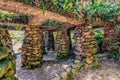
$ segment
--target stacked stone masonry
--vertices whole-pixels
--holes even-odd
[[[113,41],[116,39],[114,39],[116,34],[115,31],[115,27],[114,29],[115,25],[112,23],[110,23],[106,22],[104,28],[105,34],[104,32],[105,36],[105,37],[102,44],[102,50],[105,51],[111,52],[113,50],[112,43],[116,41]]]
[[[42,32],[43,31],[40,31],[38,27],[33,26],[31,27],[27,27],[25,31],[25,38],[23,43],[22,52],[22,65],[26,67],[27,68],[33,68],[41,65],[43,61],[42,59],[43,53],[43,49],[42,51],[43,47]]]
[[[94,64],[98,65],[98,63],[97,59],[94,55],[97,51],[97,45],[95,37],[92,31],[92,27],[90,26],[80,26],[76,27],[74,36],[76,41],[75,43],[74,50],[75,50],[74,52],[76,56],[76,58],[74,60],[72,65],[67,68],[66,69],[61,75],[54,78],[51,80],[73,80],[75,75],[82,70],[88,67],[90,67],[90,64]]]
[[[14,76],[15,74],[16,67],[15,64],[15,58],[12,52],[12,44],[10,36],[7,30],[0,29],[0,80],[16,80],[18,79]]]
[[[61,59],[66,58],[68,57],[69,49],[69,40],[68,36],[64,33],[66,32],[60,31],[57,32],[56,44],[55,47],[56,45],[55,49],[57,53],[57,58],[63,58]]]
[[[75,44],[75,48],[74,46],[75,50],[75,52],[74,50],[77,59],[82,60],[80,59],[85,58],[86,63],[91,64],[93,61],[93,56],[97,51],[97,43],[95,37],[93,33],[92,26],[78,26],[77,28],[76,26],[75,33],[75,41],[76,39]]]

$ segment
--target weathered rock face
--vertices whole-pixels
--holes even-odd
[[[0,80],[17,80],[14,75],[15,75],[15,67],[16,69],[15,62],[15,58],[13,54],[12,53],[12,43],[10,37],[10,36],[7,30],[4,30],[0,29]]]
[[[84,57],[86,58],[86,63],[90,64],[91,63],[93,62],[93,58],[92,57],[97,51],[97,43],[94,35],[92,31],[92,27],[90,26],[83,26],[79,27],[80,26],[76,27],[75,32],[74,36],[75,34],[75,38],[76,42],[75,40],[74,52],[78,59],[80,59]]]
[[[22,62],[23,66],[25,66],[27,68],[33,68],[37,66],[40,66],[42,64],[43,60],[42,61],[43,51],[43,44],[42,31],[40,31],[37,27],[33,26],[34,27],[27,27],[25,31],[25,38],[23,43],[22,56]]]
[[[62,31],[58,31],[57,34],[56,42],[55,49],[57,53],[57,58],[60,59],[64,59],[68,57],[69,49],[69,39],[67,35]]]

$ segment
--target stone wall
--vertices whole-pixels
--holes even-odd
[[[97,54],[97,43],[95,37],[95,36],[92,31],[92,26],[88,26],[85,25],[81,26],[76,27],[75,32],[75,41],[76,39],[74,48],[75,50],[74,51],[77,59],[82,60],[80,59],[86,60],[84,61],[88,64],[91,64],[93,61],[93,56],[96,52]]]
[[[75,32],[75,36],[74,36],[76,41],[75,46],[74,46],[76,58],[74,60],[72,65],[67,68],[66,69],[62,74],[59,75],[61,76],[58,76],[52,79],[53,80],[74,80],[74,76],[79,72],[86,68],[91,67],[91,65],[99,66],[98,65],[98,61],[96,57],[94,56],[97,51],[97,44],[95,38],[95,37],[92,31],[92,27],[91,26],[87,26],[83,25],[84,26],[79,25],[81,26],[76,27]]]
[[[34,26],[29,26],[31,27],[27,27],[25,31],[25,38],[23,43],[22,52],[22,65],[26,67],[27,68],[33,68],[37,66],[40,66],[42,64],[43,60],[42,61],[43,51],[43,42],[42,31],[38,29],[40,28]]]
[[[12,44],[10,36],[7,30],[0,29],[0,80],[16,80],[18,79],[14,76],[15,74],[16,67],[15,64],[15,57],[12,52],[13,51],[12,48]]]
[[[102,44],[102,50],[104,51],[111,52],[113,50],[112,43],[116,40],[114,39],[116,34],[115,32],[115,28],[114,30],[115,25],[112,23],[107,22],[107,24],[106,22],[104,28],[105,34],[104,32],[105,36],[105,37]]]
[[[65,32],[61,31],[57,31],[57,36],[56,40],[55,49],[57,53],[57,58],[59,59],[63,59],[68,58],[69,50],[69,39],[67,35],[66,36]]]

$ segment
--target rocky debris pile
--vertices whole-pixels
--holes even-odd
[[[64,59],[68,57],[69,49],[69,39],[67,35],[62,31],[59,31],[57,32],[56,45],[55,49],[57,53],[57,59]]]
[[[38,30],[40,29],[34,26],[32,27],[27,27],[25,31],[25,38],[23,43],[22,54],[22,65],[26,67],[24,68],[33,68],[37,66],[40,66],[42,64],[43,60],[42,61],[43,52],[42,47],[43,47],[42,32],[42,31]]]
[[[80,59],[85,58],[85,62],[88,64],[91,64],[92,63],[94,59],[93,60],[93,56],[97,51],[97,43],[94,35],[92,31],[92,26],[84,26],[80,27],[77,27],[75,30],[75,41],[76,39],[75,44],[75,48],[74,46],[75,50],[74,51],[77,59],[82,60]]]
[[[15,57],[12,53],[13,49],[12,51],[12,44],[11,39],[7,30],[0,29],[0,80],[16,80],[18,79],[14,76],[16,71],[15,72],[16,68],[15,70],[16,67],[15,62]]]

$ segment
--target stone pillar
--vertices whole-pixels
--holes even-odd
[[[90,64],[94,61],[93,57],[94,59],[93,55],[97,52],[97,43],[94,35],[92,31],[92,26],[88,26],[82,25],[84,26],[80,26],[76,27],[75,32],[75,41],[76,39],[74,47],[74,52],[76,56],[76,58],[80,60],[84,58],[86,63],[89,64]]]
[[[57,31],[57,35],[56,42],[55,49],[57,53],[57,59],[64,59],[68,58],[69,50],[69,39],[67,35],[66,35],[64,31]]]
[[[31,27],[27,27],[25,31],[25,36],[22,49],[22,63],[23,67],[28,68],[33,68],[41,65],[43,61],[42,56],[43,58],[43,49],[42,51],[43,47],[43,40],[42,31],[40,31],[38,27],[34,26],[29,26]]]
[[[114,38],[116,34],[115,35],[115,31],[114,27],[115,27],[113,23],[106,22],[104,27],[105,35],[102,45],[102,50],[105,51],[110,51],[110,53],[113,49],[112,44],[114,42]]]
[[[16,80],[18,79],[14,76],[16,71],[14,70],[16,70],[15,59],[15,58],[12,52],[13,51],[12,48],[12,42],[9,34],[7,30],[4,30],[0,29],[0,80]]]

